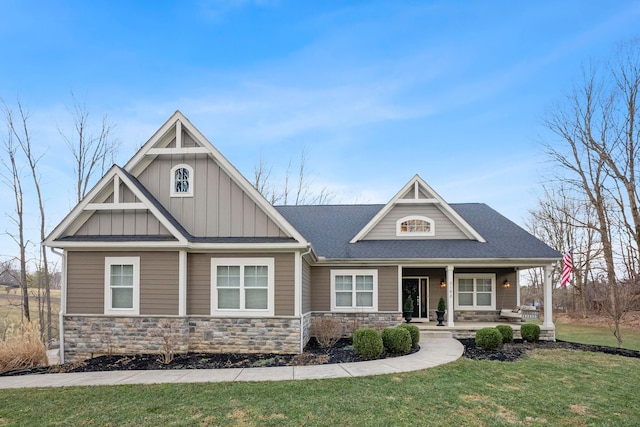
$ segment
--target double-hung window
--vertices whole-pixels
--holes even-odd
[[[105,314],[139,315],[140,276],[140,257],[105,257]]]
[[[456,274],[456,308],[460,309],[479,310],[495,310],[495,275],[491,274],[465,274]]]
[[[213,314],[225,314],[229,315],[250,313],[257,316],[274,314],[274,258],[212,258],[211,262],[212,302],[211,310]]]
[[[377,311],[377,270],[331,270],[331,307],[333,311]]]

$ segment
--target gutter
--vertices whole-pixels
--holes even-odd
[[[66,297],[67,285],[66,281],[67,277],[67,260],[66,253],[63,249],[63,252],[58,252],[55,247],[50,247],[51,252],[61,257],[62,259],[62,266],[61,289],[60,303],[59,318],[59,360],[61,364],[64,363],[64,350],[65,346],[64,337],[64,329],[63,318],[66,313]]]

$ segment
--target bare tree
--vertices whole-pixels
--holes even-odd
[[[272,204],[293,205],[316,204],[328,204],[333,200],[334,196],[325,186],[318,192],[312,191],[312,184],[307,173],[307,156],[305,148],[301,151],[295,188],[291,188],[293,163],[290,159],[282,183],[277,183],[272,177],[272,169],[261,157],[258,165],[254,166],[254,177],[253,186]],[[295,193],[295,197],[291,198],[293,193]]]
[[[593,210],[594,220],[591,227],[597,232],[601,247],[607,293],[607,310],[614,323],[614,333],[618,341],[618,346],[622,346],[620,322],[628,310],[627,295],[623,290],[626,282],[637,283],[638,250],[640,243],[640,202],[637,188],[638,144],[640,136],[637,125],[638,113],[638,91],[640,87],[640,55],[638,49],[638,41],[621,46],[613,61],[601,69],[592,66],[583,70],[583,80],[567,98],[567,103],[556,110],[546,121],[547,127],[562,139],[563,144],[557,146],[547,143],[547,153],[565,173],[560,179],[582,193]]]
[[[72,112],[74,125],[73,131],[66,135],[60,128],[59,132],[66,142],[75,160],[74,169],[76,180],[77,203],[81,200],[85,195],[93,178],[102,176],[114,161],[119,145],[118,141],[112,135],[115,126],[106,115],[103,116],[97,132],[93,133],[89,119],[89,114],[85,102],[80,103],[73,93],[73,108]]]
[[[28,123],[30,116],[28,112],[24,109],[22,104],[19,100],[17,103],[17,113],[15,118],[13,111],[4,104],[8,128],[15,138],[22,150],[29,167],[38,202],[40,221],[40,241],[42,242],[46,237],[46,220],[44,202],[40,182],[40,177],[38,171],[38,163],[42,156],[37,156],[33,151],[31,136]],[[40,330],[42,334],[46,334],[46,341],[50,342],[52,338],[52,313],[50,291],[50,278],[46,247],[40,244],[40,266],[39,268],[42,286],[38,288],[40,294],[40,289],[44,289],[44,302],[46,305],[46,322],[40,308]]]
[[[24,234],[25,223],[24,220],[24,196],[22,184],[22,175],[16,157],[18,147],[14,139],[14,135],[9,124],[10,111],[3,102],[2,107],[6,117],[7,129],[3,145],[6,158],[3,157],[2,162],[8,172],[2,175],[4,181],[7,186],[12,189],[15,202],[15,216],[10,216],[10,218],[17,228],[17,235],[8,231],[5,232],[15,241],[19,248],[20,279],[19,279],[22,296],[22,318],[30,322],[29,298],[26,271],[26,242]]]

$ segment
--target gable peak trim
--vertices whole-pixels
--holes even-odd
[[[353,237],[349,243],[355,243],[365,238],[369,233],[391,210],[394,206],[402,204],[432,204],[437,206],[449,219],[453,221],[468,238],[482,242],[487,242],[475,229],[444,201],[442,197],[417,174],[412,177],[380,211]],[[424,190],[424,194],[433,196],[429,198],[420,198],[420,189]],[[413,192],[413,198],[405,198],[410,192]]]

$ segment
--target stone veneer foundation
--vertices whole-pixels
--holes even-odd
[[[194,352],[229,353],[299,353],[301,345],[300,338],[300,318],[250,318],[169,317],[157,316],[132,317],[94,316],[70,316],[64,316],[64,362],[74,362],[99,355],[114,354],[164,353],[170,345],[175,353]]]
[[[332,317],[337,319],[344,325],[344,337],[350,337],[355,329],[368,327],[380,330],[399,324],[402,320],[399,313],[308,313],[302,316],[302,329],[300,318],[214,318],[202,316],[182,317],[149,316],[133,317],[101,316],[80,316],[70,315],[64,316],[64,362],[75,362],[100,355],[154,353],[161,354],[170,350],[175,353],[194,352],[229,353],[267,353],[290,354],[300,353],[310,338],[310,328],[314,318],[321,317]]]

